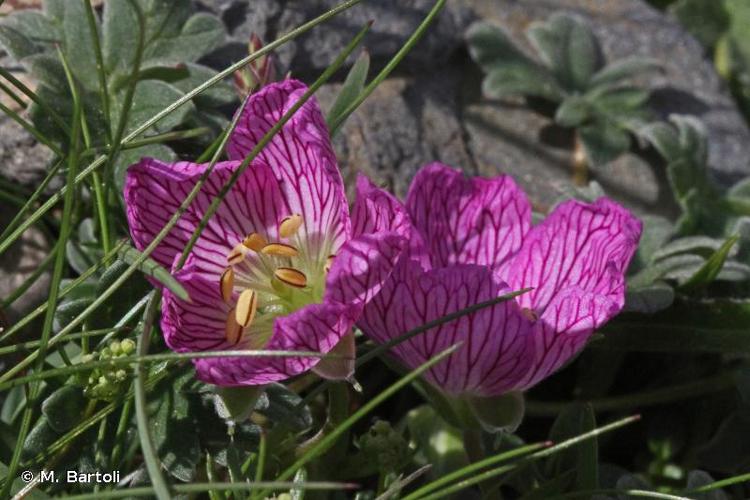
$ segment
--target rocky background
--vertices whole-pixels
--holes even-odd
[[[522,184],[538,209],[545,210],[568,191],[570,184],[571,144],[566,133],[550,125],[550,121],[529,109],[522,100],[488,101],[480,94],[481,73],[468,57],[464,41],[464,31],[474,20],[485,19],[500,24],[524,45],[523,31],[532,21],[543,20],[560,9],[588,19],[598,36],[608,61],[634,55],[653,57],[663,62],[664,72],[643,82],[653,90],[652,108],[664,119],[671,113],[694,114],[706,123],[709,133],[711,168],[718,182],[728,183],[750,174],[750,131],[698,42],[670,18],[640,0],[450,0],[438,21],[399,67],[346,123],[334,142],[346,176],[360,170],[404,196],[415,170],[432,161],[442,161],[473,174],[492,175],[509,172]],[[376,21],[364,44],[373,59],[372,72],[380,69],[405,41],[433,5],[433,0],[368,0],[283,47],[277,54],[280,70],[310,81],[324,69],[369,19]],[[204,62],[220,69],[246,55],[248,36],[256,32],[266,42],[339,3],[334,0],[195,0],[196,9],[212,11],[224,20],[229,34],[228,44]],[[673,213],[674,207],[658,162],[649,163],[634,155],[625,155],[614,163],[591,173],[607,192],[639,212]],[[49,154],[8,118],[0,117],[0,177],[32,186],[41,179]],[[5,255],[0,263],[0,297],[6,297],[47,252],[44,235],[31,232],[14,257]],[[341,83],[329,83],[318,94],[324,108],[331,103]],[[0,201],[0,226],[16,212]],[[11,317],[29,308],[34,299],[18,303],[8,312]],[[2,10],[36,4],[35,0],[7,1]],[[46,285],[42,279],[37,286],[42,295]],[[14,62],[0,59],[4,67],[12,67]]]

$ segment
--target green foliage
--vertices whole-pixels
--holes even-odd
[[[124,120],[124,133],[129,132],[203,81],[215,75],[216,71],[195,62],[224,43],[225,31],[220,20],[206,13],[191,14],[190,2],[183,0],[127,0],[104,3],[101,22],[95,17],[96,35],[92,31],[83,1],[51,0],[45,3],[45,11],[17,11],[0,21],[0,43],[11,55],[25,66],[38,82],[37,94],[42,101],[50,103],[66,124],[72,116],[72,97],[66,85],[61,63],[55,52],[55,44],[60,44],[78,85],[84,109],[84,117],[91,133],[93,147],[106,147],[109,136],[116,133],[120,120]],[[193,103],[186,104],[153,127],[152,133],[164,132],[197,124],[222,126],[226,123],[213,109],[235,101],[230,85],[221,83]],[[115,182],[120,191],[125,168],[133,159],[153,154],[164,160],[174,156],[165,145],[132,150],[115,164]],[[54,122],[46,111],[34,105],[31,114],[34,125],[63,148],[67,147],[66,133]],[[139,69],[135,81],[132,74],[137,58],[142,30],[144,34]],[[104,65],[98,68],[95,36],[100,46]],[[100,88],[100,68],[103,73],[106,89]],[[105,109],[100,95],[104,91],[109,109]],[[129,100],[127,89],[134,84],[134,96]]]
[[[656,61],[640,58],[624,59],[605,64],[599,43],[588,25],[576,17],[565,14],[556,14],[544,23],[535,23],[528,28],[526,35],[538,58],[532,60],[501,28],[485,22],[474,24],[467,33],[471,56],[486,74],[482,87],[487,97],[498,98],[516,94],[548,100],[556,105],[554,120],[560,126],[574,129],[585,151],[589,163],[595,166],[607,164],[631,148],[632,133],[647,122],[650,114],[647,107],[650,92],[632,85],[627,81],[643,73],[659,69]]]

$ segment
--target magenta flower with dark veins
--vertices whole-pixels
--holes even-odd
[[[168,346],[178,352],[254,349],[329,352],[334,349],[352,354],[353,342],[350,332],[365,303],[378,292],[407,243],[405,219],[395,199],[363,178],[358,179],[357,199],[350,215],[345,192],[324,119],[316,101],[310,98],[242,174],[201,233],[183,268],[172,272],[192,297],[188,304],[164,289],[161,326]],[[173,267],[214,197],[259,141],[300,98],[307,88],[296,80],[269,85],[251,97],[228,146],[229,161],[218,163],[187,212],[154,251],[153,258],[166,267]],[[147,246],[179,207],[208,165],[185,162],[170,164],[146,158],[128,169],[125,194],[131,236],[139,250]],[[194,360],[199,379],[222,386],[255,385],[281,380],[302,373],[318,364],[323,374],[345,377],[347,373],[330,373],[316,357],[231,357]],[[396,217],[388,228],[375,231],[381,213]]]
[[[402,363],[413,369],[461,340],[463,347],[427,372],[428,382],[450,394],[486,397],[527,389],[552,373],[582,349],[591,334],[620,311],[624,303],[625,284],[624,273],[636,249],[641,233],[641,223],[630,212],[605,197],[592,204],[570,201],[558,205],[544,221],[532,228],[531,209],[526,196],[510,177],[466,178],[458,171],[437,163],[423,168],[412,182],[405,205],[414,227],[409,254],[404,256],[378,295],[370,302],[358,324],[374,340],[384,343],[433,319],[529,286],[533,291],[431,329],[396,346],[392,351]]]

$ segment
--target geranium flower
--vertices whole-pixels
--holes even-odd
[[[378,291],[406,244],[405,226],[373,231],[380,211],[406,220],[393,197],[361,178],[358,183],[357,198],[351,218],[342,182],[323,117],[316,101],[310,98],[244,172],[202,232],[183,269],[172,271],[192,297],[188,304],[164,289],[161,326],[168,346],[177,352],[249,349],[312,351],[328,354],[344,338],[346,350],[354,349],[349,331],[367,301]],[[289,80],[268,86],[251,97],[227,148],[230,161],[218,163],[197,197],[175,227],[151,255],[165,267],[172,267],[213,199],[245,157],[276,122],[295,104],[307,88],[301,82]],[[140,250],[149,244],[191,190],[208,165],[185,162],[170,164],[146,157],[128,169],[125,191],[127,216],[133,241]],[[225,386],[261,384],[281,380],[313,368],[321,358],[312,357],[236,357],[194,360],[198,375],[204,381]]]
[[[382,344],[431,320],[513,291],[531,287],[532,291],[432,329],[394,347],[392,352],[402,363],[413,369],[457,342],[464,341],[462,348],[425,374],[429,382],[450,394],[486,397],[527,389],[552,373],[580,351],[592,333],[619,312],[624,305],[625,273],[641,234],[641,222],[615,202],[603,197],[592,204],[570,201],[560,204],[539,226],[531,227],[531,210],[527,198],[510,177],[466,178],[458,171],[437,163],[423,168],[412,182],[405,205],[415,229],[409,257],[404,256],[383,289],[366,307],[359,324],[365,333]]]

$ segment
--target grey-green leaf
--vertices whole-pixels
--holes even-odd
[[[200,13],[189,18],[182,28],[179,34],[172,37],[159,38],[146,50],[145,59],[155,58],[185,63],[197,61],[201,57],[218,47],[224,42],[226,34],[223,23],[216,17],[206,13]]]
[[[582,91],[586,89],[593,74],[598,71],[602,64],[601,50],[595,37],[589,26],[581,20],[567,14],[555,14],[547,22],[533,24],[527,32],[527,36],[543,60],[556,74],[567,90],[575,90]]]
[[[622,154],[629,150],[631,142],[629,133],[607,120],[601,120],[593,124],[585,126],[579,129],[580,138],[584,147],[590,163],[594,166],[602,166],[614,160]]]
[[[502,98],[511,95],[522,95],[540,97],[557,102],[563,99],[564,93],[558,86],[551,74],[544,68],[535,64],[519,63],[509,63],[501,67],[494,68],[485,78],[482,85],[483,93],[490,98]]]
[[[608,86],[619,83],[628,79],[639,76],[643,73],[658,71],[662,69],[661,63],[655,59],[636,57],[630,57],[617,60],[610,63],[593,75],[589,83],[590,87]]]
[[[665,283],[661,282],[657,282],[641,288],[627,288],[625,306],[623,311],[636,312],[648,314],[652,314],[665,309],[672,305],[675,296],[673,288]]]
[[[591,106],[587,100],[580,96],[574,95],[566,98],[557,109],[555,116],[555,122],[559,125],[565,127],[575,127],[581,125],[591,117]]]
[[[179,298],[184,301],[190,301],[189,294],[181,284],[165,269],[155,261],[149,257],[137,267],[140,271],[156,280],[167,288]],[[128,245],[124,245],[118,253],[118,256],[124,261],[132,265],[142,254],[134,248]]]
[[[739,236],[732,236],[726,240],[722,246],[713,253],[706,261],[703,266],[690,277],[686,282],[681,285],[681,289],[686,290],[690,290],[708,284],[716,279],[729,256],[731,250],[738,240]]]
[[[368,51],[363,51],[349,72],[336,98],[327,115],[326,120],[329,125],[337,122],[344,111],[355,101],[362,91],[366,82],[370,65],[370,57]]]

